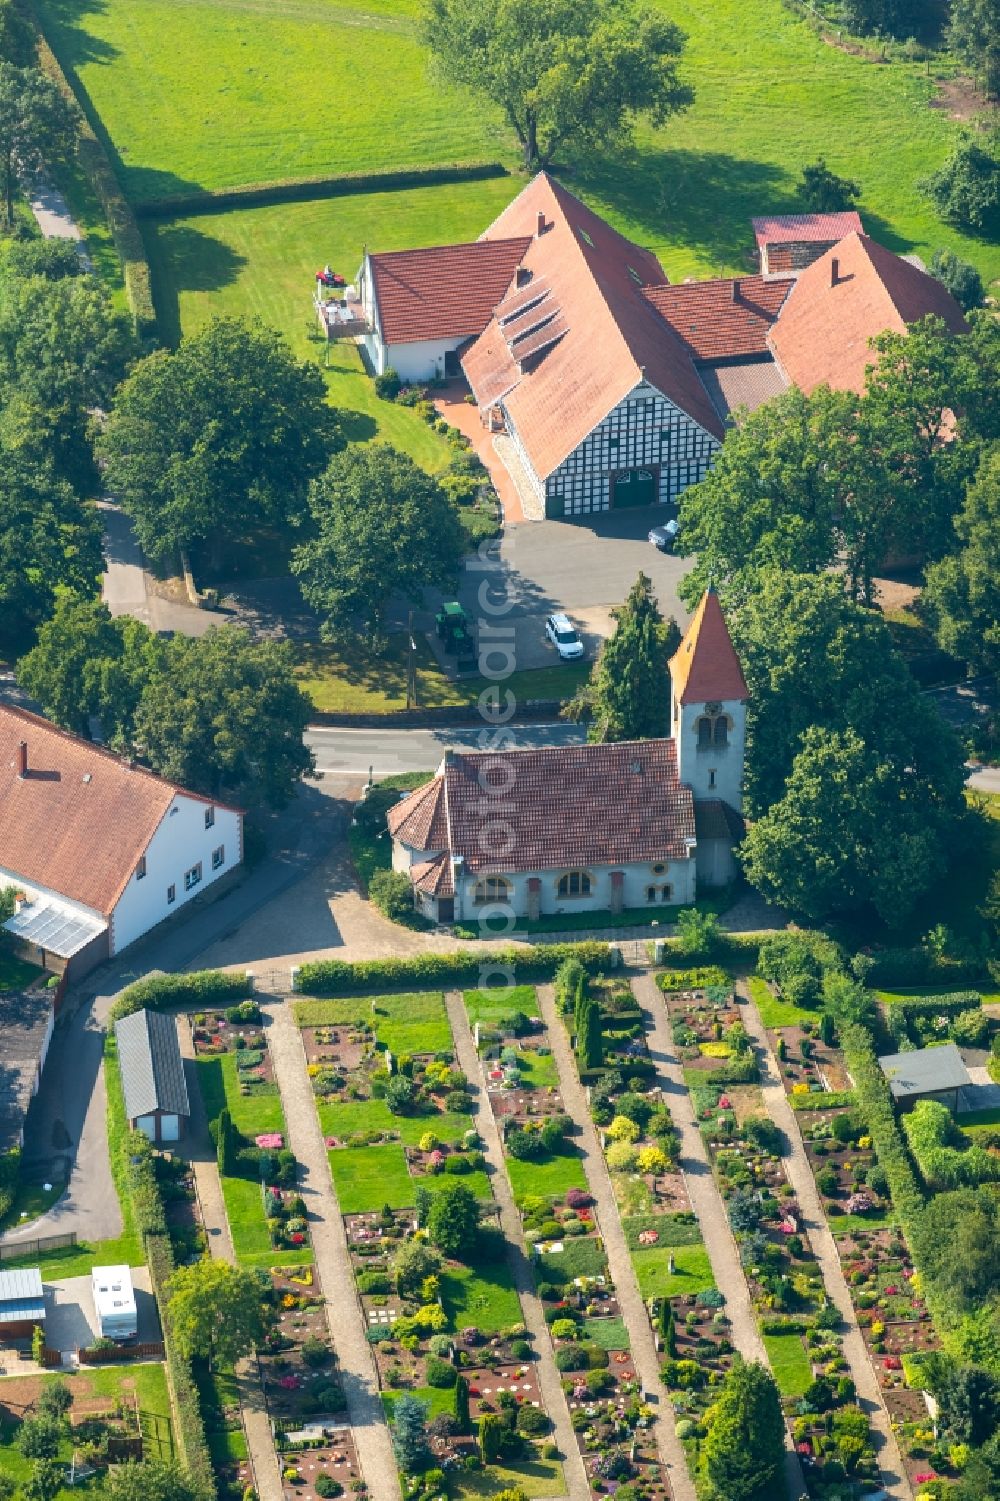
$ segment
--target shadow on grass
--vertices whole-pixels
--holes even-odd
[[[104,14],[107,10],[106,0],[39,0],[37,8],[44,31],[64,67],[75,69],[90,63],[111,64],[119,55],[119,49],[107,40],[91,35],[81,24],[84,18],[91,15]]]
[[[153,278],[155,304],[161,335],[165,343],[177,344],[181,334],[179,294],[186,291],[203,292],[219,291],[233,282],[246,263],[246,258],[226,244],[187,223],[145,223],[143,230]]]

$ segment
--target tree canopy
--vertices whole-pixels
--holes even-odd
[[[987,95],[994,98],[1000,93],[1000,12],[994,0],[951,0],[950,15],[947,38],[950,46]]]
[[[455,509],[438,484],[406,455],[384,443],[352,447],[333,457],[324,473],[312,485],[308,496],[316,535],[295,549],[292,565],[306,601],[323,616],[323,633],[330,638],[358,632],[375,641],[382,639],[388,608],[393,598],[417,599],[425,587],[450,588],[463,550],[463,534]]]
[[[259,1344],[265,1332],[262,1278],[260,1274],[219,1260],[203,1259],[174,1272],[167,1286],[170,1329],[179,1349],[186,1357],[204,1359],[211,1365],[235,1363]]]
[[[675,621],[664,623],[649,578],[640,572],[623,606],[611,611],[616,623],[613,633],[603,646],[590,678],[570,704],[569,718],[589,717],[588,739],[594,743],[659,737],[669,734],[670,710],[669,659],[681,640]]]
[[[466,1256],[475,1244],[479,1222],[479,1206],[473,1193],[466,1185],[459,1182],[446,1182],[435,1192],[428,1216],[427,1227],[430,1240],[444,1255],[461,1259]]]
[[[960,548],[928,568],[924,600],[934,621],[936,637],[942,649],[985,672],[1000,672],[1000,442],[995,442],[985,451],[975,480],[969,487],[962,507],[953,524]]]
[[[839,176],[829,168],[824,158],[820,158],[804,167],[801,174],[800,193],[806,208],[812,213],[827,213],[852,209],[860,196],[860,185],[855,181]]]
[[[746,1363],[737,1355],[711,1414],[711,1422],[702,1447],[702,1460],[705,1473],[719,1497],[729,1501],[770,1501],[781,1492],[784,1457],[784,1424],[777,1386],[770,1372],[758,1363]]]
[[[0,444],[0,651],[23,651],[53,609],[60,585],[89,596],[97,592],[103,567],[99,514],[82,506],[70,485],[55,475],[50,464],[37,465],[4,453]]]
[[[693,101],[693,92],[678,78],[677,61],[684,45],[683,32],[659,12],[627,0],[429,0],[424,21],[424,37],[446,79],[484,94],[500,108],[519,141],[527,170],[550,166],[562,148],[605,150],[628,139],[637,116],[645,116],[656,126]]]
[[[137,536],[148,556],[162,559],[196,543],[207,544],[218,563],[227,542],[250,535],[262,526],[296,524],[304,514],[308,485],[343,442],[334,411],[327,404],[323,377],[316,367],[297,360],[277,333],[261,324],[219,318],[180,344],[176,351],[160,350],[139,361],[117,392],[98,450],[107,465],[107,483],[134,521]]]
[[[130,1461],[108,1467],[103,1490],[109,1501],[201,1501],[203,1492],[187,1471],[175,1463],[153,1458],[140,1461]]]
[[[13,223],[13,201],[18,178],[32,179],[42,172],[69,161],[76,150],[76,112],[54,82],[33,66],[20,67],[0,56],[0,177],[2,181],[5,226],[10,229]],[[6,21],[4,29],[6,37],[20,45],[16,23]]]

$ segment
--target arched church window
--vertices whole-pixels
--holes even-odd
[[[509,901],[510,893],[510,883],[508,879],[502,876],[489,876],[478,881],[475,887],[473,901],[478,905],[489,903]]]
[[[558,880],[557,893],[560,898],[587,896],[591,894],[591,876],[585,871],[572,871],[565,874]]]

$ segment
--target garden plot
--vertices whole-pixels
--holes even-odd
[[[840,1108],[804,1117],[800,1125],[805,1149],[819,1189],[825,1201],[824,1208],[835,1235],[850,1234],[853,1227],[880,1223],[885,1217],[888,1201],[884,1177],[877,1165],[870,1136],[865,1134],[852,1110]]]
[[[346,1408],[329,1340],[329,1332],[323,1296],[316,1290],[312,1268],[278,1267],[271,1270],[270,1306],[274,1314],[259,1355],[259,1363],[267,1410],[278,1432],[290,1432],[317,1420],[330,1421],[342,1416]]]
[[[206,1253],[208,1243],[203,1224],[193,1170],[188,1162],[168,1152],[154,1154],[153,1163],[160,1194],[164,1204],[166,1223],[177,1265],[191,1264]]]
[[[838,1095],[849,1090],[851,1086],[840,1049],[835,1045],[833,1019],[780,999],[767,982],[756,976],[747,981],[751,999],[757,1007],[769,1035],[786,1092],[795,1099],[816,1092],[829,1092]]]
[[[341,1497],[345,1501],[357,1501],[368,1493],[361,1474],[352,1430],[327,1424],[308,1423],[298,1430],[283,1435],[279,1449],[279,1455],[282,1471],[282,1490],[286,1501],[326,1501],[330,1498]]]
[[[267,1094],[274,1088],[274,1075],[261,1022],[261,1014],[255,1001],[251,1000],[232,1008],[229,1012],[212,1011],[196,1013],[192,1019],[192,1032],[196,1057],[200,1059],[234,1054],[240,1095]]]
[[[751,1083],[757,1079],[757,1067],[740,1014],[732,982],[722,971],[708,970],[705,985],[672,989],[673,984],[680,986],[685,976],[660,975],[657,982],[662,990],[673,1037],[689,1088],[696,1088],[703,1084],[733,1085]]]
[[[671,1301],[661,1303],[658,1319],[658,1343],[664,1357],[661,1373],[675,1413],[677,1435],[683,1442],[692,1474],[696,1470],[699,1427],[733,1361],[729,1319],[721,1307],[711,1307],[694,1294],[685,1294]]]

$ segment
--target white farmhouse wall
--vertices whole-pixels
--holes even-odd
[[[466,341],[464,337],[453,337],[448,339],[421,341],[385,346],[383,369],[393,368],[405,383],[417,383],[445,377],[445,355]]]
[[[32,1087],[32,1096],[37,1094],[40,1084],[43,1071],[54,1030],[55,1020],[54,1007],[50,1002],[44,1037],[42,1043],[35,1076]]]
[[[177,793],[147,847],[145,876],[139,879],[134,871],[112,913],[110,953],[115,954],[181,907],[242,861],[241,815],[216,805],[213,827],[205,828],[206,803]],[[202,867],[201,882],[189,891],[185,890],[184,873],[200,862]],[[212,852],[221,846],[225,849],[224,862],[218,870],[212,869]],[[168,902],[168,888],[175,887],[175,901]]]

